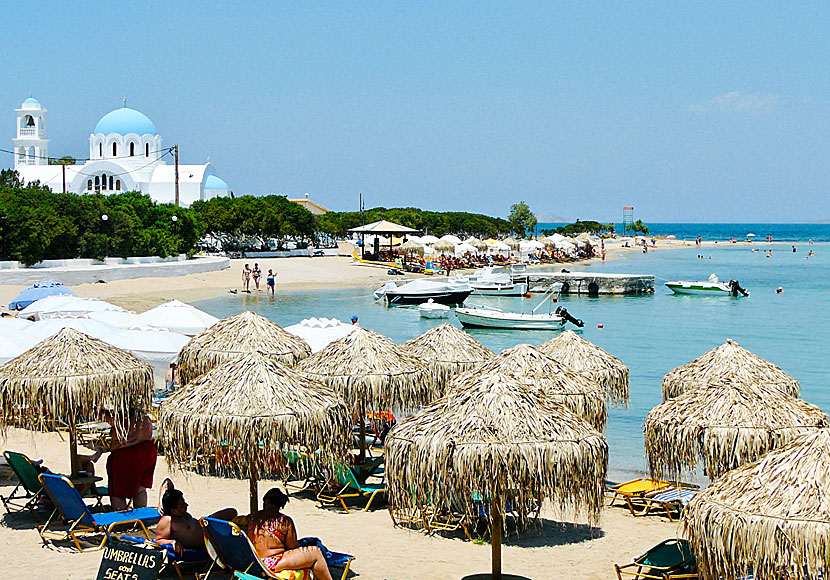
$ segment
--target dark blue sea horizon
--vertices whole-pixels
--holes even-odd
[[[644,222],[649,230],[649,235],[661,236],[674,235],[679,239],[691,240],[699,236],[706,241],[728,241],[734,238],[738,240],[744,240],[749,233],[755,234],[754,240],[760,242],[766,241],[766,235],[772,235],[774,241],[785,242],[806,242],[810,240],[817,242],[830,242],[830,224],[818,224],[800,223],[796,224],[744,223],[674,223]],[[536,227],[541,236],[542,230],[552,229],[569,224],[561,223],[539,223]],[[619,223],[614,226],[618,234],[623,231],[623,223]]]

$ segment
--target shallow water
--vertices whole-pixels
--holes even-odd
[[[655,295],[593,298],[566,296],[560,301],[573,315],[586,321],[580,335],[623,360],[630,368],[630,407],[609,410],[607,433],[610,450],[610,478],[620,478],[644,471],[642,426],[647,412],[661,401],[661,381],[664,374],[732,338],[754,353],[774,363],[801,382],[801,397],[826,411],[830,410],[830,395],[826,387],[827,347],[830,341],[827,306],[830,299],[830,244],[801,242],[794,254],[789,246],[771,245],[726,244],[711,248],[657,249],[646,255],[636,251],[605,263],[595,262],[583,268],[592,271],[655,275]],[[372,301],[371,288],[353,288],[338,290],[313,290],[278,293],[274,298],[260,294],[227,296],[194,304],[220,318],[250,309],[285,327],[310,316],[336,317],[346,322],[355,313],[363,326],[381,332],[400,344],[443,321],[421,319],[416,308],[388,307]],[[752,293],[749,298],[674,296],[662,283],[674,279],[704,280],[713,272],[723,280],[735,278]],[[536,345],[554,336],[551,332],[474,330],[470,334],[496,352],[524,342]],[[503,308],[529,311],[541,299],[536,295],[532,298],[475,298],[469,300]],[[763,250],[773,247],[772,258],[766,258]],[[784,287],[784,294],[774,293],[777,286]],[[809,248],[816,254],[805,260]],[[450,323],[460,326],[451,314]]]

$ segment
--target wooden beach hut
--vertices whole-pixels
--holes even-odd
[[[69,432],[71,471],[73,477],[78,476],[79,466],[77,451],[77,425],[82,421],[97,417],[103,408],[111,412],[117,432],[126,434],[132,414],[149,409],[153,384],[153,376],[151,367],[131,354],[71,328],[65,328],[0,367],[0,418],[4,428],[13,422],[36,430],[47,430],[60,421],[67,425]]]
[[[764,384],[744,385],[736,376],[727,376],[662,403],[650,411],[645,420],[645,448],[651,472],[655,477],[678,479],[683,470],[695,470],[700,463],[706,475],[713,480],[728,471],[757,459],[765,453],[787,443],[799,435],[828,427],[828,418],[818,407],[784,393],[777,387]]]
[[[483,511],[490,524],[492,551],[492,579],[501,579],[501,542],[503,519],[508,503],[519,520],[527,520],[543,501],[549,500],[561,508],[586,513],[591,521],[597,521],[602,504],[604,481],[607,469],[608,447],[601,434],[563,407],[552,402],[537,388],[532,388],[508,374],[490,373],[483,376],[468,372],[455,380],[453,388],[437,401],[399,423],[388,436],[385,448],[390,506],[404,511],[414,505],[429,505],[445,510],[461,510],[468,518],[477,518]],[[481,509],[483,501],[490,509]]]
[[[794,397],[798,397],[800,388],[798,381],[777,366],[743,348],[735,341],[728,339],[723,345],[711,350],[694,360],[669,372],[663,379],[662,386],[664,402],[689,390],[706,384],[712,379],[733,376],[739,381],[748,385],[760,383],[775,387],[785,393]]]
[[[253,312],[248,311],[223,319],[192,339],[179,353],[178,366],[182,384],[186,384],[220,364],[252,352],[258,352],[273,360],[292,365],[312,354],[310,346],[300,338],[284,330],[280,326]]]
[[[327,386],[261,353],[255,352],[242,355],[217,366],[178,390],[161,405],[159,416],[159,434],[168,462],[177,467],[203,463],[211,450],[221,448],[222,462],[225,469],[248,476],[250,483],[250,503],[252,514],[257,508],[257,482],[261,471],[267,466],[271,471],[287,465],[282,461],[282,451],[301,449],[310,453],[318,452],[321,461],[342,460],[351,444],[351,412],[339,396]]]
[[[615,406],[622,404],[627,407],[629,398],[629,369],[623,362],[606,351],[581,337],[576,333],[570,330],[565,330],[556,337],[540,345],[537,349],[576,373],[596,382],[605,390],[607,397]]]
[[[476,365],[491,359],[494,355],[490,350],[467,333],[448,323],[444,323],[432,328],[420,335],[403,343],[400,347],[405,351],[415,356],[432,367],[441,393],[452,378],[463,372],[473,369]]]

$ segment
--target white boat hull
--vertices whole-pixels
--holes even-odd
[[[431,319],[445,319],[449,317],[450,308],[444,305],[433,303],[431,304],[423,304],[418,307],[420,317]]]
[[[732,294],[727,284],[723,283],[714,283],[699,281],[679,281],[675,282],[666,282],[665,285],[676,294],[693,295],[724,296],[731,296]]]
[[[560,330],[566,322],[563,318],[555,314],[531,314],[504,312],[484,309],[456,308],[456,315],[463,326],[473,328],[485,328],[519,330]]]
[[[496,296],[523,296],[527,294],[528,290],[528,283],[504,284],[482,284],[470,283],[474,290],[473,295]]]

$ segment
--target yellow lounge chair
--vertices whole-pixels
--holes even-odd
[[[607,491],[611,497],[610,506],[613,506],[615,501],[619,499],[626,503],[633,515],[635,511],[631,501],[634,498],[640,498],[650,493],[670,487],[671,483],[667,481],[643,478],[636,479],[610,486]]]

